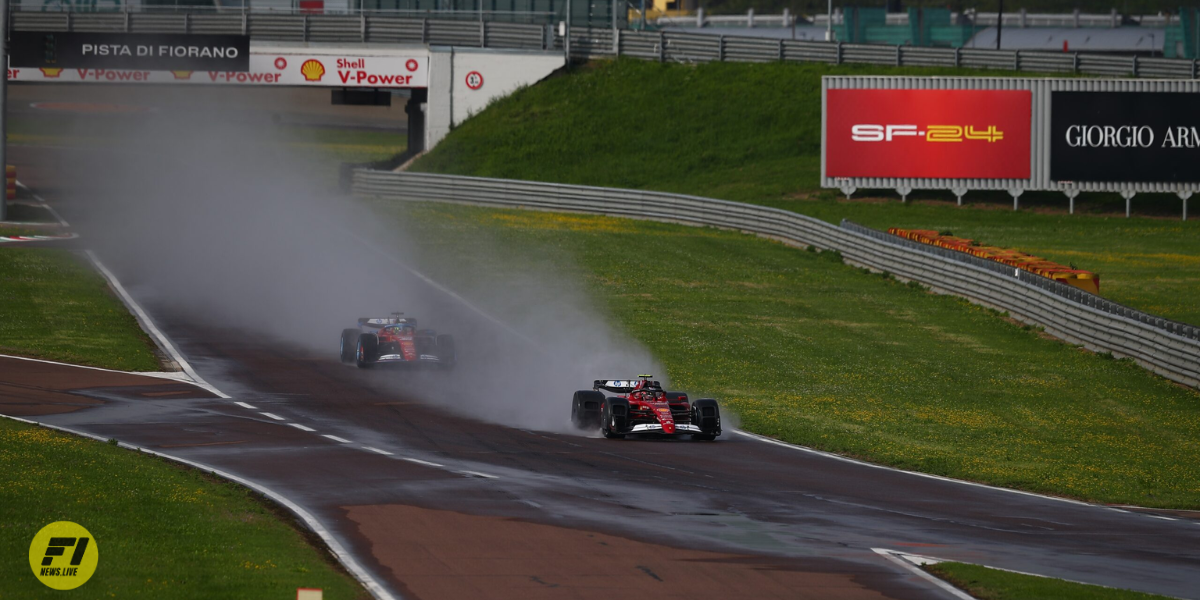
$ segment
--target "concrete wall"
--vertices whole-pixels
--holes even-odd
[[[430,75],[428,103],[426,109],[426,126],[425,149],[431,149],[454,127],[486,108],[492,101],[508,95],[523,86],[531,85],[545,78],[565,64],[564,54],[557,52],[465,48],[431,47]],[[482,82],[475,90],[468,84],[468,77],[475,73]]]

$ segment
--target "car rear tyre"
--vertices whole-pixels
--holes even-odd
[[[349,328],[342,331],[340,342],[340,361],[347,364],[354,362],[357,349],[358,337],[360,333],[358,329]]]
[[[377,357],[378,345],[378,337],[374,334],[368,333],[364,333],[359,335],[358,341],[356,345],[356,355],[355,359],[356,365],[360,368],[367,368],[371,367]]]
[[[604,395],[599,392],[582,390],[574,393],[572,403],[572,411],[571,415],[572,423],[577,429],[594,429],[600,426],[602,419],[602,407],[604,403]]]

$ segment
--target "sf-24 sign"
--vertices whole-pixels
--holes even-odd
[[[825,176],[833,178],[872,178],[1029,179],[1031,171],[1031,124],[1032,94],[1025,90],[975,90],[827,89],[825,129]]]

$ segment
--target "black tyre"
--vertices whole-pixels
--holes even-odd
[[[437,353],[440,364],[444,367],[451,367],[455,365],[457,361],[457,356],[455,342],[453,336],[448,334],[442,334],[436,336]]]
[[[693,434],[693,439],[700,440],[712,440],[721,434],[720,412],[718,402],[713,399],[698,399],[692,403],[692,423],[700,428],[703,434]]]
[[[361,333],[358,338],[358,342],[356,345],[356,355],[355,359],[356,365],[360,368],[368,368],[372,366],[378,355],[378,338],[375,334],[367,333]]]
[[[359,329],[349,328],[342,331],[340,342],[340,360],[344,363],[351,363],[355,361],[359,333]]]
[[[620,439],[625,437],[625,432],[628,428],[628,416],[629,412],[628,401],[623,398],[606,398],[602,406],[601,425],[600,429],[604,437],[611,439]]]
[[[600,392],[581,390],[573,394],[571,419],[574,426],[580,429],[594,429],[600,426],[602,418],[602,409],[604,402],[604,395]]]

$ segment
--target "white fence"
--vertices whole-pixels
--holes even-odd
[[[1032,273],[942,249],[922,245],[848,223],[838,226],[785,210],[677,194],[520,181],[385,171],[358,170],[354,173],[353,188],[356,195],[402,201],[436,201],[513,208],[590,213],[734,229],[776,239],[792,245],[838,250],[846,261],[921,282],[938,291],[953,294],[1005,311],[1021,322],[1043,326],[1049,334],[1095,351],[1131,358],[1147,368],[1177,382],[1200,388],[1200,328],[1144,313]]]

